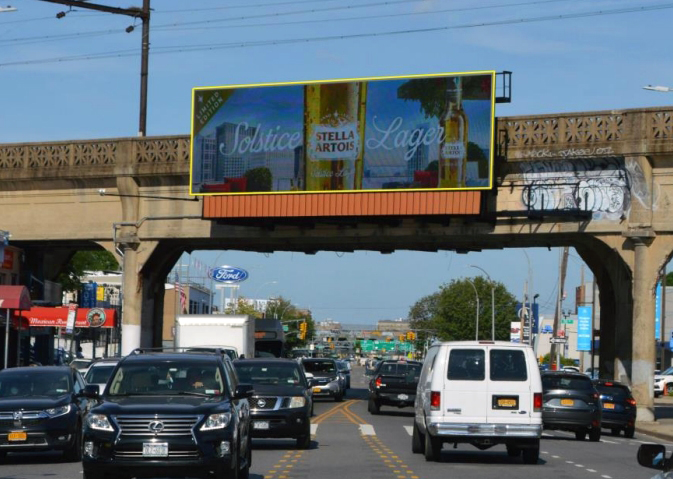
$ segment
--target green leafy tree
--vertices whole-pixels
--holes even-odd
[[[272,173],[267,167],[259,167],[246,171],[244,175],[247,180],[246,190],[252,192],[267,191],[271,191],[272,187]]]
[[[666,286],[673,286],[673,272],[669,272],[666,276]]]
[[[249,315],[255,318],[261,318],[262,315],[259,311],[255,310],[253,305],[248,303],[245,297],[239,297],[237,302],[237,306],[235,312],[232,307],[225,308],[225,314]]]
[[[80,290],[83,287],[81,281],[88,271],[119,271],[120,267],[113,254],[105,250],[98,250],[94,251],[77,251],[58,276],[56,281],[62,285],[64,291],[71,292]]]
[[[475,338],[475,326],[477,314],[477,303],[474,289],[467,279],[460,279],[441,286],[439,291],[423,298],[413,305],[410,311],[412,329],[431,330],[440,340],[471,340]],[[508,341],[510,336],[511,322],[516,319],[516,298],[506,288],[502,283],[496,282],[494,294],[495,300],[495,339]],[[479,339],[491,339],[491,283],[483,277],[477,277],[473,281],[479,297]]]
[[[281,296],[269,302],[264,317],[278,319],[289,329],[285,334],[287,349],[304,348],[310,341],[314,334],[315,329],[315,325],[312,317],[310,311],[298,308],[292,304],[290,300],[286,299]],[[299,338],[300,332],[299,325],[303,322],[307,322],[307,333],[304,339]]]

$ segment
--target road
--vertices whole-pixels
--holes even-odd
[[[337,403],[325,400],[316,402],[312,425],[314,436],[310,450],[295,450],[293,440],[254,440],[253,463],[250,479],[444,479],[449,475],[463,479],[520,479],[528,475],[533,477],[575,479],[648,479],[655,475],[655,471],[638,466],[636,459],[637,446],[645,442],[662,442],[639,434],[633,439],[604,435],[600,443],[574,440],[574,434],[545,430],[538,465],[524,465],[520,458],[509,458],[503,445],[482,451],[468,445],[459,445],[457,449],[445,444],[440,463],[427,463],[423,456],[411,453],[411,436],[412,414],[409,408],[399,410],[383,407],[381,415],[371,416],[366,409],[366,380],[362,368],[355,367],[352,379],[352,388],[343,402]],[[24,479],[45,478],[53,479],[81,477],[81,464],[62,462],[58,454],[25,454],[10,454],[0,467],[0,478]],[[673,444],[668,444],[669,451],[673,449]]]

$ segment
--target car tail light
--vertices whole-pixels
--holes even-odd
[[[540,412],[542,409],[542,393],[534,393],[533,400],[533,411],[536,412]]]
[[[598,400],[600,397],[601,396],[597,393],[594,393],[592,396],[594,400]]]
[[[440,409],[441,397],[441,393],[437,391],[431,391],[430,400],[430,409],[433,410],[438,410]]]
[[[611,382],[605,382],[604,385],[608,387],[612,387],[613,385],[613,383]]]
[[[378,389],[379,388],[382,386],[382,381],[381,377],[377,377],[375,381],[375,385]]]
[[[635,407],[636,405],[636,400],[633,398],[628,398],[627,400],[626,398],[626,403],[630,405]]]

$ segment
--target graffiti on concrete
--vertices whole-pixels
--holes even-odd
[[[631,175],[627,168],[623,157],[607,157],[603,158],[575,158],[568,160],[521,162],[520,166],[524,187],[522,193],[522,201],[525,208],[533,211],[552,210],[576,210],[592,211],[592,219],[619,220],[627,217],[631,203]]]
[[[597,147],[595,148],[571,148],[559,150],[552,150],[548,148],[526,150],[520,153],[518,157],[527,159],[536,158],[567,158],[587,156],[607,156],[615,154],[612,147]]]

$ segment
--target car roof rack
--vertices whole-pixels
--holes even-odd
[[[144,348],[136,348],[128,355],[136,355],[152,353],[184,353],[207,354],[226,356],[226,351],[224,349],[216,347],[202,347],[195,346],[191,347],[166,347]]]

